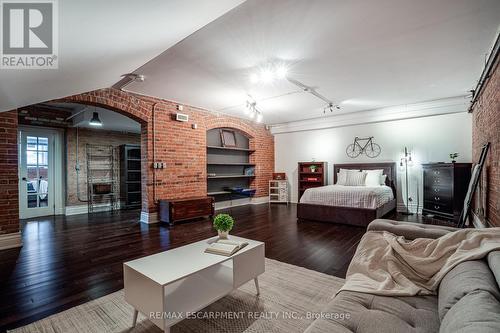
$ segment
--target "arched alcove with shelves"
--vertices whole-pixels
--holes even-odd
[[[250,142],[251,138],[241,131],[231,128],[214,128],[207,131],[207,191],[209,196],[213,196],[217,202],[254,196],[255,192],[252,186],[255,176],[255,165],[252,161],[251,155],[255,152],[251,147]],[[229,140],[223,140],[224,133],[232,139]]]

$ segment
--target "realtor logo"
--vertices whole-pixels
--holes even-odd
[[[34,1],[29,2],[18,0],[5,0],[1,2],[1,57],[0,68],[7,69],[36,69],[45,68],[54,69],[58,67],[58,58],[57,53],[58,49],[57,30],[57,5],[56,0]]]

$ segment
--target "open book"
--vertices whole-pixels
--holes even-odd
[[[249,243],[245,242],[240,242],[232,240],[223,239],[219,239],[211,244],[204,252],[209,253],[216,254],[226,256],[230,256],[246,246]]]

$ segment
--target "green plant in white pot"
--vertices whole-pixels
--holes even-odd
[[[229,231],[233,229],[234,223],[234,219],[228,214],[218,214],[214,219],[213,223],[214,227],[218,232],[219,238],[223,239],[227,239]]]

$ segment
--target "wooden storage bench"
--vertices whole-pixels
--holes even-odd
[[[171,225],[179,221],[192,219],[207,216],[213,217],[214,213],[214,201],[213,197],[191,197],[191,198],[160,200],[159,203],[159,217],[161,222],[165,222]]]

